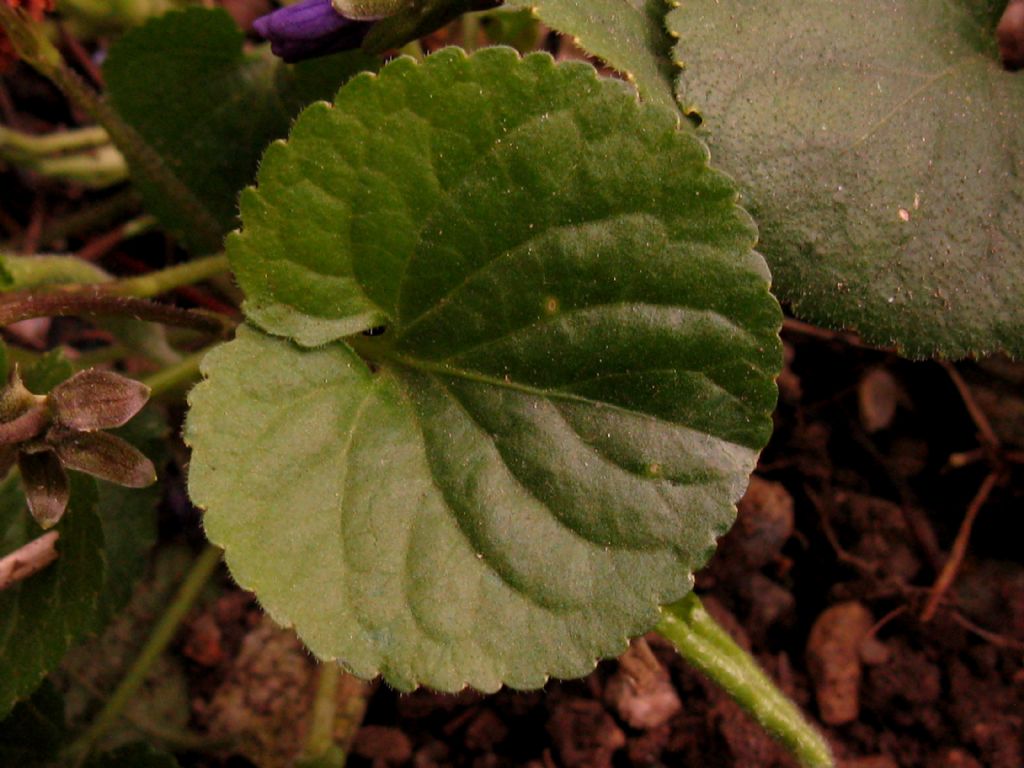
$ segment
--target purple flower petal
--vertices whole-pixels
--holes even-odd
[[[305,0],[299,3],[279,9],[254,21],[253,27],[260,36],[270,41],[272,52],[287,62],[293,62],[359,47],[371,24],[355,21],[339,14],[334,8],[330,0]]]

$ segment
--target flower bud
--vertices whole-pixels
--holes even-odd
[[[410,5],[410,0],[332,0],[332,4],[337,12],[344,16],[354,20],[378,20],[394,14]]]
[[[30,513],[43,529],[51,528],[61,519],[68,505],[70,490],[68,478],[61,464],[53,450],[45,448],[37,451],[22,450],[18,455],[18,464],[22,479],[23,486]]]
[[[137,488],[145,487],[156,481],[156,472],[153,464],[146,456],[124,440],[105,432],[79,432],[57,428],[51,429],[46,442],[51,446],[64,466],[122,486]]]
[[[148,401],[150,389],[140,382],[109,371],[90,369],[76,374],[53,389],[49,396],[49,403],[57,424],[72,430],[89,431],[119,427],[128,422]]]
[[[330,0],[304,0],[298,3],[280,9],[255,20],[252,26],[260,36],[270,41],[272,52],[287,62],[293,62],[359,47],[370,25],[342,15],[335,9]]]

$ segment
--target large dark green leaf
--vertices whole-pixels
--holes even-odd
[[[674,106],[672,82],[674,74],[670,52],[672,42],[667,32],[664,21],[670,4],[667,0],[585,0],[506,0],[507,6],[532,10],[546,25],[573,38],[580,47],[600,58],[634,82],[643,97],[655,103]]]
[[[249,54],[243,51],[244,35],[223,10],[194,8],[166,14],[126,34],[112,48],[104,69],[113,105],[156,151],[226,232],[236,225],[238,191],[253,179],[260,154],[273,139],[283,137],[293,116],[308,102],[329,97],[355,72],[372,67],[374,60],[356,51],[294,66],[285,65],[270,55],[265,46]],[[147,185],[141,175],[136,179],[148,207],[184,243],[197,251],[210,250],[210,243],[198,242],[185,212],[157,188]]]
[[[208,379],[194,391],[186,435],[193,448],[189,487],[235,576],[279,622],[292,623],[314,653],[404,688],[423,683],[442,689],[539,686],[548,675],[579,676],[657,621],[657,605],[679,597],[733,518],[733,506],[771,429],[780,317],[748,218],[736,205],[733,184],[707,168],[705,148],[665,109],[640,104],[624,83],[598,79],[591,67],[490,48],[470,58],[451,48],[418,65],[406,58],[342,88],[333,106],[315,104],[300,116],[287,143],[273,145],[262,162],[258,188],[243,195],[243,231],[229,240],[229,254],[249,298],[248,311],[272,336],[248,327],[203,362]],[[377,323],[388,327],[380,336],[357,335]]]
[[[684,66],[679,85],[683,109],[700,112],[715,162],[742,182],[745,203],[761,227],[762,249],[772,269],[777,292],[802,316],[824,324],[857,328],[872,342],[898,345],[909,354],[960,356],[1000,349],[1024,355],[1024,74],[1007,72],[1000,66],[993,29],[1006,0],[789,0],[769,4],[752,0],[687,0],[669,15],[669,25],[679,36],[677,54]]]

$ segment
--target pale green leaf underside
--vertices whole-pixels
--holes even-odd
[[[671,44],[664,22],[669,6],[667,0],[529,0],[506,0],[507,6],[533,10],[536,16],[548,26],[575,39],[580,47],[603,60],[616,70],[625,74],[635,83],[642,97],[655,103],[674,107],[673,86],[674,72],[670,56]]]
[[[435,55],[420,66],[403,59],[342,89],[334,106],[314,106],[300,116],[289,139],[267,151],[256,188],[243,195],[243,231],[229,240],[231,259],[248,294],[247,310],[263,328],[316,349],[247,328],[203,362],[207,380],[194,390],[186,433],[193,450],[189,487],[239,583],[255,591],[270,615],[295,627],[314,653],[404,688],[423,683],[442,689],[539,686],[550,675],[576,677],[657,621],[657,605],[680,597],[724,530],[771,425],[780,317],[761,258],[751,251],[755,234],[727,179],[707,169],[705,149],[665,110],[642,106],[620,82],[597,80],[591,67],[491,49],[468,59],[458,50]],[[382,336],[336,339],[376,324],[388,326]]]
[[[1001,69],[992,30],[1005,3],[998,0],[794,0],[769,4],[750,0],[689,0],[670,13],[667,24],[680,36],[676,55],[684,66],[679,83],[682,107],[700,112],[715,162],[742,183],[745,203],[761,227],[761,248],[772,269],[776,292],[807,319],[835,326],[855,327],[873,342],[900,345],[908,354],[957,356],[1000,349],[1024,355],[1024,76]]]

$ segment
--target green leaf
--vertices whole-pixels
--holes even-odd
[[[27,389],[36,394],[44,395],[70,377],[74,371],[72,364],[60,348],[55,348],[44,353],[31,365],[26,368],[22,373],[23,382]]]
[[[22,289],[68,283],[83,283],[87,284],[106,282],[112,279],[106,271],[92,263],[74,256],[56,255],[51,254],[26,256],[0,253],[0,286],[4,289]]]
[[[98,630],[127,603],[136,582],[145,574],[149,552],[157,538],[157,506],[161,497],[160,484],[155,484],[143,489],[133,489],[98,481],[98,506],[104,530],[107,571],[104,588],[100,596]],[[159,469],[166,461],[168,429],[164,418],[155,407],[147,407],[128,424],[112,433],[132,444],[150,458]]]
[[[95,486],[91,480],[73,476],[71,501],[68,511],[54,530],[60,533],[58,544],[59,557],[52,565],[14,586],[0,592],[0,702],[0,717],[8,713],[18,700],[30,694],[80,636],[94,627],[96,606],[105,576],[103,553],[103,532],[96,510]],[[27,513],[18,478],[12,474],[0,486],[0,556],[6,555],[43,533]]]
[[[252,181],[260,154],[271,141],[286,134],[291,119],[304,105],[319,98],[329,98],[354,72],[373,67],[374,61],[360,52],[342,54],[290,67],[271,56],[266,45],[249,54],[243,51],[244,35],[225,11],[191,8],[184,11],[168,13],[126,34],[112,48],[104,70],[112,102],[120,114],[153,146],[167,164],[227,232],[236,225],[238,191]],[[148,208],[187,246],[196,252],[209,250],[209,244],[197,242],[182,211],[140,177],[136,179]]]
[[[16,701],[30,694],[48,672],[55,668],[65,654],[84,634],[99,631],[126,602],[134,584],[145,569],[145,556],[157,536],[155,511],[159,489],[129,490],[71,473],[71,499],[69,509],[54,529],[60,533],[57,562],[16,586],[0,591],[0,670],[0,718],[9,711]],[[29,516],[17,474],[13,474],[0,484],[0,557],[42,534],[42,530]],[[156,458],[162,455],[162,439],[167,429],[156,414],[147,409],[117,434]]]
[[[675,107],[673,84],[675,73],[671,56],[672,41],[663,23],[670,4],[667,0],[524,0],[506,0],[506,5],[515,8],[530,9],[548,26],[573,38],[580,47],[601,59],[635,83],[642,97],[654,103]]]
[[[761,247],[771,267],[777,292],[801,317],[830,326],[856,328],[872,343],[899,345],[910,356],[960,356],[1002,349],[1018,356],[1024,353],[1024,77],[1001,69],[993,31],[1004,0],[866,0],[855,2],[796,0],[768,4],[744,0],[690,0],[669,14],[669,26],[680,35],[676,54],[685,67],[678,83],[683,111],[700,113],[715,163],[742,183],[745,203],[761,227]]]
[[[403,58],[342,88],[334,106],[313,105],[300,116],[287,143],[272,145],[261,166],[259,186],[243,195],[243,232],[229,240],[230,255],[259,322],[273,332],[321,346],[312,350],[244,326],[234,341],[211,352],[202,365],[208,378],[193,391],[185,436],[193,448],[189,486],[211,540],[224,547],[233,574],[278,621],[292,625],[316,655],[340,659],[360,676],[382,673],[396,687],[537,687],[550,675],[577,677],[658,621],[657,605],[679,598],[730,523],[758,451],[769,436],[780,358],[779,313],[748,217],[736,206],[734,186],[706,166],[706,150],[666,109],[641,104],[620,81],[598,79],[588,64],[555,65],[550,57],[489,48],[471,58],[451,48],[418,64]],[[386,324],[386,333],[348,339],[371,364],[336,336]]]
[[[15,707],[8,717],[0,722],[0,764],[20,768],[51,764],[56,760],[59,751],[69,736],[65,722],[63,697],[48,682],[44,682],[29,699],[21,702]]]
[[[9,256],[0,252],[0,289],[6,290],[14,286],[14,278],[9,268],[8,262]]]

